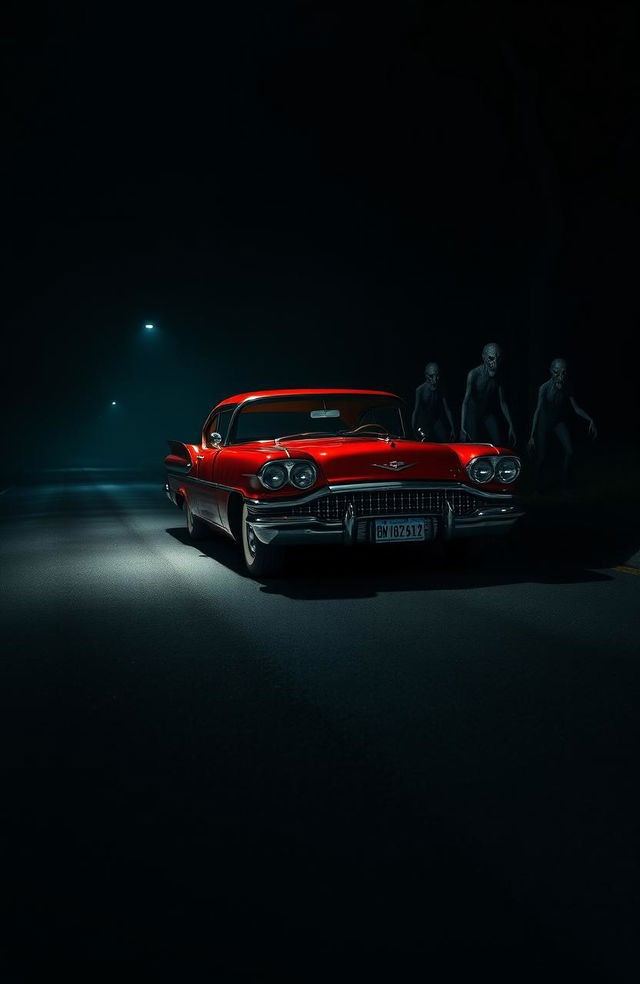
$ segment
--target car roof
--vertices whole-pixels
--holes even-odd
[[[328,388],[322,389],[314,388],[312,389],[286,389],[259,391],[254,391],[230,397],[216,404],[216,408],[228,405],[235,405],[243,403],[249,399],[273,397],[319,395],[329,394],[354,395],[372,395],[399,398],[396,394],[385,391],[353,389],[342,389]]]

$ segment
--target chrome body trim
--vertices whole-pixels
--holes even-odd
[[[193,466],[190,461],[182,465],[165,465],[165,470],[170,474],[178,476],[182,478],[187,477],[189,472]]]
[[[444,535],[445,539],[451,539],[453,534],[455,519],[453,508],[450,502],[446,500],[444,515]]]
[[[363,490],[373,490],[390,491],[395,489],[406,490],[416,489],[437,490],[459,489],[490,498],[507,499],[512,497],[512,493],[504,493],[488,492],[480,488],[470,486],[466,483],[451,481],[432,482],[425,481],[399,481],[391,483],[371,482],[363,482],[328,486],[331,492],[345,492]]]
[[[509,532],[518,520],[524,515],[524,511],[515,506],[481,510],[471,516],[457,518],[451,535],[455,538],[461,538],[470,536],[503,535]]]
[[[233,492],[242,492],[238,488],[222,485],[218,483],[208,481],[180,472],[172,472],[174,474],[179,477],[184,481],[209,487],[224,491]],[[167,471],[171,472],[170,467]]]
[[[372,467],[375,467],[395,472],[406,470],[415,467],[416,463],[408,463],[397,461],[386,464],[372,463]]]
[[[370,524],[373,519],[381,519],[380,514],[357,516],[350,502],[341,521],[327,521],[315,516],[296,517],[261,515],[251,515],[250,523],[256,537],[266,545],[277,541],[278,546],[297,545],[314,542],[334,543],[349,546],[362,542],[370,542]],[[455,516],[451,503],[446,502],[444,514],[429,517],[435,525],[435,538],[447,540],[481,535],[503,535],[509,532],[515,524],[525,513],[514,504],[488,505],[467,516]]]
[[[331,493],[345,493],[363,491],[378,491],[382,492],[401,491],[446,491],[459,490],[491,500],[498,502],[507,502],[512,500],[514,494],[490,492],[461,482],[421,482],[399,481],[391,483],[377,482],[365,482],[325,486],[307,495],[291,498],[265,501],[257,499],[246,498],[247,505],[250,511],[254,509],[261,511],[278,510],[282,511],[293,506],[305,505]]]
[[[355,540],[356,528],[356,523],[354,507],[352,502],[348,502],[343,520],[344,540],[346,546],[352,546]]]
[[[253,527],[256,538],[265,546],[275,542],[278,547],[295,546],[300,546],[312,543],[318,543],[336,545],[344,545],[344,535],[341,523],[336,530],[320,525],[309,525],[290,529],[257,527]]]

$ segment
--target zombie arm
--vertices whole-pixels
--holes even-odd
[[[594,440],[597,436],[597,431],[593,419],[581,408],[577,404],[574,398],[570,395],[569,399],[573,408],[575,413],[589,423],[589,434]]]
[[[539,387],[538,399],[533,418],[532,423],[530,437],[528,443],[528,450],[532,452],[535,450],[535,435],[539,416],[542,404],[544,384]]]
[[[468,375],[467,380],[467,384],[461,410],[461,431],[460,429],[461,440],[470,440],[470,437],[466,429],[467,425],[467,417],[469,405],[471,401],[472,385],[473,384],[474,370],[471,370]]]
[[[511,418],[510,412],[502,390],[502,385],[499,388],[499,400],[501,409],[508,426],[508,439],[512,444],[516,444],[516,437]]]
[[[449,407],[447,402],[446,397],[442,396],[442,404],[444,411],[448,421],[450,432],[450,440],[455,442],[455,434],[453,418]]]

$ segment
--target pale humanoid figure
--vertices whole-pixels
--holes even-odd
[[[550,368],[550,378],[540,386],[537,403],[532,422],[531,433],[528,445],[529,450],[536,455],[535,484],[539,488],[543,465],[548,451],[548,441],[553,434],[560,444],[563,452],[562,479],[564,488],[568,489],[570,485],[573,448],[569,426],[570,419],[574,414],[587,421],[589,435],[595,439],[597,432],[593,419],[576,403],[568,378],[566,359],[557,358],[552,361]]]
[[[500,416],[504,417],[508,428],[508,439],[511,445],[515,445],[516,437],[509,408],[504,395],[500,374],[502,355],[500,346],[495,343],[489,343],[484,346],[482,353],[482,364],[469,371],[461,415],[461,440],[476,442],[488,441],[495,445],[500,445]]]
[[[431,362],[425,366],[425,381],[416,389],[414,409],[412,416],[412,429],[414,434],[419,440],[436,442],[441,443],[455,440],[454,423],[441,380],[439,367],[437,363]]]

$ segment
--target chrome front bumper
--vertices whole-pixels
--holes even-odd
[[[361,491],[365,485],[338,486],[292,503],[247,501],[249,521],[258,540],[265,545],[274,544],[285,546],[315,543],[354,545],[372,542],[373,520],[409,515],[398,511],[391,514],[379,513],[368,515],[356,515],[353,504],[348,502],[341,519],[328,521],[314,515],[286,516],[287,507],[314,500],[333,492]],[[512,495],[477,492],[474,488],[473,493],[478,499],[478,507],[469,515],[460,516],[455,514],[450,502],[445,501],[443,511],[426,513],[424,517],[432,519],[430,540],[446,540],[478,536],[506,535],[525,513],[514,503]],[[436,486],[438,490],[459,490],[464,487],[457,483]],[[395,491],[400,487],[397,483],[387,488]],[[409,483],[401,483],[405,489],[412,487]],[[376,490],[384,488],[376,483]]]

